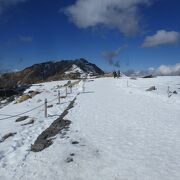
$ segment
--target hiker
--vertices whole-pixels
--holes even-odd
[[[117,74],[117,78],[120,78],[120,70],[118,70]]]
[[[115,79],[117,76],[117,75],[116,71],[113,71],[113,75]]]

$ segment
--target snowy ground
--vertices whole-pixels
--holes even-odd
[[[35,124],[26,126],[20,126],[20,124],[14,122],[16,118],[0,121],[0,134],[1,136],[8,132],[18,132],[15,136],[8,139],[0,144],[0,179],[6,180],[13,179],[32,179],[37,180],[41,179],[80,180],[133,180],[137,179],[156,180],[180,180],[180,120],[180,77],[160,77],[153,79],[141,79],[133,80],[125,77],[121,79],[105,78],[97,79],[87,82],[85,86],[86,92],[77,96],[74,108],[70,110],[66,118],[72,122],[69,130],[64,137],[60,133],[54,140],[53,145],[41,152],[35,153],[29,151],[30,146],[41,132],[49,126],[58,116],[45,118],[41,108],[28,114],[36,118]],[[42,99],[46,96],[51,99],[58,93],[54,91],[55,84],[44,83],[45,86],[39,87],[43,92],[30,100],[19,105],[11,104],[0,110],[0,114],[5,114],[9,113],[14,114],[20,112],[38,105],[37,100]],[[67,106],[69,101],[73,99],[80,90],[81,85],[78,85],[68,97],[64,99],[61,105],[55,105],[48,114],[55,115],[60,114]],[[169,98],[167,95],[167,89],[168,85],[172,91],[176,90],[178,94],[174,94]],[[145,90],[154,84],[158,90],[151,92],[146,92]],[[73,140],[79,142],[78,144],[72,144]],[[68,159],[74,160],[68,163]],[[57,82],[62,84],[66,82]]]

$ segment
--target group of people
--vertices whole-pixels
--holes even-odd
[[[119,78],[121,74],[120,75],[120,70],[116,71],[118,72],[114,71],[113,70],[113,74],[114,78]]]

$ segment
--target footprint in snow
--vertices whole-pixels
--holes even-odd
[[[72,157],[68,157],[66,160],[67,163],[73,162],[73,158]]]

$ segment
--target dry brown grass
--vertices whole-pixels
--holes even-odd
[[[22,95],[16,102],[19,103],[23,102],[31,98],[31,96],[27,94]]]
[[[40,92],[36,91],[32,91],[27,94],[24,94],[21,96],[19,98],[16,102],[16,103],[20,103],[25,101],[37,95],[38,94],[40,94]]]

